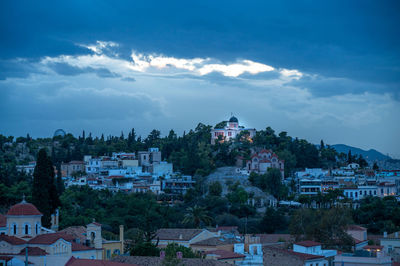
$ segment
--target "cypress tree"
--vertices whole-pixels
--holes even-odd
[[[51,227],[51,215],[60,204],[56,187],[55,183],[55,179],[54,168],[52,163],[45,150],[46,149],[41,149],[38,154],[36,164],[33,175],[32,202],[43,214],[42,221],[43,226],[47,227]]]
[[[58,167],[57,176],[56,185],[58,196],[62,196],[61,195],[65,189],[64,184],[62,180],[61,166]]]

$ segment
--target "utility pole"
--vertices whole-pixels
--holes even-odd
[[[25,266],[28,266],[28,244],[26,244],[25,251]]]

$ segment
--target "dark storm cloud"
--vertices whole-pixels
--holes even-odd
[[[0,80],[4,80],[7,78],[26,78],[32,73],[41,73],[40,69],[39,71],[34,65],[34,62],[31,60],[21,60],[14,59],[10,60],[0,60]]]
[[[0,42],[0,58],[52,56],[62,54],[80,54],[86,52],[85,48],[74,45],[78,43],[93,43],[97,40],[113,40],[120,44],[121,57],[127,57],[132,48],[145,52],[165,53],[172,56],[189,58],[194,56],[218,58],[224,60],[232,60],[239,56],[271,65],[329,76],[342,77],[383,84],[390,83],[399,87],[400,79],[398,67],[400,63],[400,30],[398,16],[400,5],[398,1],[364,1],[360,2],[340,1],[304,1],[300,2],[286,1],[256,1],[248,3],[241,1],[205,1],[188,3],[179,1],[153,1],[149,2],[127,1],[93,1],[42,1],[38,2],[26,1],[1,1],[0,16],[2,42]]]
[[[335,78],[317,77],[305,76],[298,80],[294,80],[286,84],[300,88],[308,89],[314,96],[319,97],[327,97],[335,95],[350,94],[361,94],[367,92],[375,93],[379,94],[384,93],[389,93],[396,98],[400,96],[398,88],[389,84],[385,85],[385,86],[377,83],[367,82],[358,81],[345,78]]]
[[[47,66],[54,70],[57,74],[69,76],[73,76],[78,75],[85,73],[95,73],[98,77],[109,78],[120,77],[120,75],[112,72],[109,70],[105,68],[95,68],[89,67],[81,68],[69,65],[70,64],[65,63],[61,63],[55,62],[56,63],[51,63],[47,64]]]

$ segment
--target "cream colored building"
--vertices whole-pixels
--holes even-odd
[[[5,257],[10,258],[14,258],[25,261],[26,252],[28,255],[28,261],[36,265],[49,265],[53,266],[64,265],[73,255],[75,258],[98,259],[102,259],[103,255],[101,228],[97,223],[92,223],[88,225],[87,234],[87,245],[78,241],[75,236],[64,232],[55,232],[41,226],[41,220],[42,214],[34,205],[24,201],[11,207],[5,216],[5,223],[3,220],[2,225],[5,229],[0,236],[0,253]],[[53,216],[53,220],[54,228],[57,228],[58,218]]]

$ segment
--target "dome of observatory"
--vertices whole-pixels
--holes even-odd
[[[63,137],[67,134],[66,133],[63,129],[57,129],[54,134],[54,137],[60,136]]]
[[[234,116],[232,116],[229,120],[229,122],[238,123],[238,119]]]

